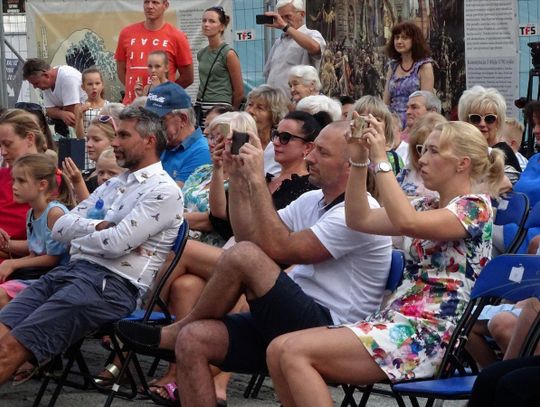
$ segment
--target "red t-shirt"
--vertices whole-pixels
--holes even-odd
[[[0,228],[6,231],[11,238],[17,240],[26,240],[26,216],[30,207],[27,203],[22,204],[16,203],[13,199],[11,168],[0,168]]]
[[[156,50],[164,50],[167,52],[169,61],[169,80],[175,81],[178,67],[184,67],[192,64],[192,58],[191,49],[186,35],[178,29],[167,23],[160,29],[156,31],[152,31],[145,29],[143,21],[126,27],[120,32],[115,57],[116,61],[124,61],[126,64],[125,87],[125,96],[123,100],[124,105],[132,102],[135,98],[134,87],[139,76],[144,84],[148,84],[148,78],[147,59],[149,53]]]

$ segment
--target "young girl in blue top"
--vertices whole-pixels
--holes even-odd
[[[71,206],[73,201],[71,188],[67,178],[58,171],[53,161],[44,154],[29,154],[21,157],[14,162],[12,171],[13,179],[13,192],[14,200],[19,203],[27,203],[31,206],[27,216],[27,241],[10,241],[8,236],[0,235],[0,246],[6,247],[9,253],[25,257],[5,260],[0,266],[0,308],[7,304],[11,299],[30,284],[33,280],[8,280],[9,276],[18,269],[42,267],[51,269],[58,265],[67,263],[69,256],[68,246],[52,239],[51,231],[57,219],[69,211],[65,205]]]

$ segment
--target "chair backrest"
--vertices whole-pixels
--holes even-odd
[[[177,237],[171,249],[174,253],[174,258],[165,271],[160,276],[158,281],[156,281],[153,287],[151,296],[148,300],[146,306],[146,310],[142,320],[143,322],[147,322],[149,320],[156,305],[160,307],[169,317],[165,301],[160,296],[163,287],[178,263],[184,250],[188,238],[189,224],[185,218],[179,229]]]
[[[536,236],[540,234],[540,203],[537,203],[530,211],[524,225],[523,236],[519,245],[515,251],[515,253],[522,254],[528,253],[528,247],[532,239]]]
[[[517,302],[532,297],[540,298],[540,256],[534,255],[519,255],[506,254],[495,257],[484,268],[478,277],[471,293],[471,298],[474,299],[482,297],[494,297],[514,302]]]
[[[492,259],[483,269],[477,278],[471,293],[471,298],[455,328],[448,345],[436,378],[450,377],[457,368],[464,375],[463,363],[470,358],[465,350],[467,338],[483,307],[497,299],[505,299],[515,302],[532,297],[540,298],[540,256],[504,254]]]
[[[497,210],[494,222],[495,225],[503,226],[505,253],[515,253],[521,244],[524,237],[524,227],[529,211],[530,206],[528,197],[524,194],[519,192],[508,192],[498,199],[493,201],[493,207]]]
[[[391,264],[389,274],[386,285],[386,290],[391,292],[395,291],[402,281],[403,273],[405,266],[406,261],[405,259],[405,255],[403,251],[394,249],[392,252]]]

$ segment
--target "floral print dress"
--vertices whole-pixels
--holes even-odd
[[[493,213],[488,195],[465,195],[454,199],[445,207],[457,216],[470,235],[465,239],[454,241],[436,241],[413,239],[407,253],[408,259],[402,283],[389,299],[385,308],[362,321],[348,326],[357,336],[379,366],[392,382],[397,381],[432,377],[437,371],[454,328],[462,314],[469,300],[472,287],[483,266],[489,261],[491,254],[491,238]],[[434,198],[423,197],[412,202],[416,210],[422,211],[438,208],[438,201]]]
[[[188,178],[182,188],[184,196],[184,204],[186,212],[207,212],[210,210],[209,205],[209,185],[211,180],[213,168],[213,164],[204,164],[196,169]],[[190,238],[197,240],[220,248],[226,242],[217,232],[202,232],[190,230]],[[228,189],[228,181],[225,181],[225,189]]]

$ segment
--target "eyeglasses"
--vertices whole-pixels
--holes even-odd
[[[488,114],[484,116],[477,114],[470,114],[468,115],[469,121],[470,123],[475,125],[480,124],[483,119],[486,124],[492,124],[496,122],[498,117],[494,114]]]
[[[115,132],[117,131],[117,127],[113,117],[108,115],[102,115],[97,117],[98,121],[102,123],[106,123],[110,122]]]
[[[273,130],[271,136],[271,140],[275,142],[275,139],[279,139],[280,144],[284,145],[288,144],[290,140],[294,138],[297,139],[302,140],[302,142],[307,142],[307,140],[301,137],[292,134],[288,132],[278,132],[277,130]]]

